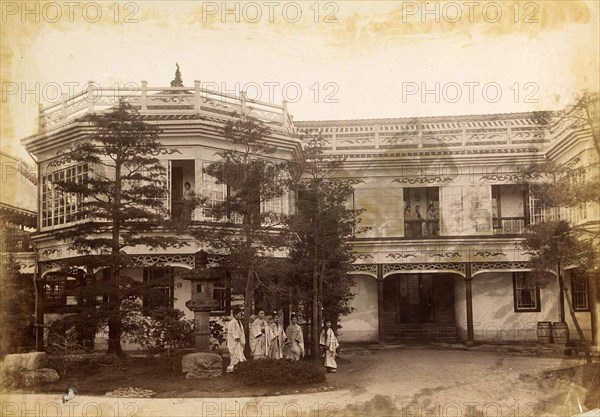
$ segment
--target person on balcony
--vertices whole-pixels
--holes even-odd
[[[416,237],[420,237],[424,235],[424,231],[423,229],[425,225],[422,214],[420,212],[420,205],[416,205],[415,207],[415,211],[413,215],[414,225],[414,236]]]
[[[192,215],[194,207],[195,194],[191,187],[190,182],[185,182],[184,186],[182,211],[181,212],[181,220],[184,222],[188,222],[192,220]]]
[[[436,215],[435,207],[433,203],[430,203],[428,207],[427,214],[427,232],[429,236],[437,236],[438,234],[437,213]]]
[[[404,214],[405,236],[408,237],[414,237],[414,232],[413,221],[412,223],[413,218],[410,205],[405,206]]]

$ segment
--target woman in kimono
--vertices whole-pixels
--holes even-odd
[[[321,347],[324,352],[324,365],[328,372],[335,373],[337,368],[337,364],[335,360],[336,355],[336,351],[339,346],[339,343],[331,326],[331,321],[327,320],[321,332],[320,339],[320,343]]]
[[[292,314],[291,319],[291,323],[288,327],[286,332],[287,338],[284,354],[286,359],[298,360],[304,356],[304,346],[303,333],[301,327],[297,324],[298,320],[296,316]]]
[[[192,220],[192,214],[194,209],[194,205],[195,193],[191,188],[191,184],[189,182],[185,182],[184,186],[181,216],[181,221],[188,222]]]
[[[265,314],[263,310],[260,310],[255,320],[250,323],[250,346],[252,353],[254,359],[258,359],[268,357],[269,349],[269,345],[271,337],[271,331],[265,320]]]
[[[270,323],[271,334],[270,351],[269,357],[275,359],[283,359],[283,352],[284,344],[286,341],[286,335],[283,329],[283,325],[281,323],[281,316],[275,312],[273,319]]]
[[[227,325],[227,344],[230,354],[230,364],[227,368],[227,372],[233,372],[235,366],[239,363],[246,361],[244,354],[244,349],[246,341],[244,330],[241,320],[242,320],[242,313],[240,309],[234,309],[233,318]]]

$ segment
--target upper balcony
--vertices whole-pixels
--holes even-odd
[[[200,81],[194,81],[194,87],[177,86],[173,87],[150,87],[145,80],[138,86],[128,82],[131,88],[102,87],[90,80],[86,90],[73,96],[63,95],[61,102],[45,106],[39,105],[39,133],[45,133],[66,125],[89,113],[103,112],[115,106],[119,100],[125,100],[143,115],[153,118],[158,117],[170,118],[224,115],[229,116],[235,114],[255,117],[264,122],[273,129],[290,133],[294,133],[294,125],[285,101],[281,105],[247,98],[243,91],[238,95],[225,93],[203,88]]]
[[[542,124],[533,113],[514,113],[484,115],[379,119],[347,120],[301,121],[296,123],[299,132],[311,135],[321,135],[327,154],[346,155],[351,158],[398,158],[405,151],[410,152],[409,158],[415,151],[428,153],[442,151],[444,155],[474,153],[497,153],[536,152],[551,142],[554,135],[555,124]]]

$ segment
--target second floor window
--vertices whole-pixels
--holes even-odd
[[[528,210],[528,192],[525,186],[513,184],[505,185],[492,185],[492,211],[493,231],[495,235],[504,235],[521,234],[525,232],[525,228],[529,223]]]
[[[62,169],[43,175],[41,183],[41,215],[42,227],[56,226],[80,220],[83,218],[80,212],[82,208],[82,195],[64,192],[58,189],[57,183],[64,182],[69,182],[82,183],[88,179],[88,168],[86,164],[79,164],[77,165]]]
[[[216,221],[224,219],[215,219],[211,211],[211,210],[216,204],[224,201],[227,194],[227,188],[225,184],[218,184],[216,178],[205,173],[204,169],[211,163],[203,163],[202,182],[202,195],[206,198],[206,202],[204,204],[204,208],[202,208],[202,219]]]
[[[439,187],[421,187],[419,188],[408,188],[404,189],[404,236],[410,238],[419,238],[439,236],[439,214],[440,210],[439,203]]]

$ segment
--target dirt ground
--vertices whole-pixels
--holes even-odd
[[[282,389],[248,389],[232,374],[225,374],[220,378],[201,380],[186,380],[181,373],[169,371],[152,360],[131,357],[122,367],[96,365],[73,369],[64,380],[47,387],[33,395],[23,393],[10,396],[17,413],[25,402],[37,401],[41,404],[56,404],[67,388],[74,387],[78,390],[77,407],[93,404],[109,407],[132,405],[139,411],[135,416],[180,416],[197,415],[200,408],[206,416],[218,416],[229,410],[238,410],[240,415],[263,415],[243,412],[245,406],[259,407],[263,404],[277,404],[278,409],[268,415],[314,415],[315,406],[330,416],[495,416],[571,416],[600,406],[598,397],[600,372],[598,361],[587,366],[582,358],[515,354],[503,352],[401,347],[395,348],[346,350],[342,353],[337,374],[327,374],[327,383],[317,386]],[[154,399],[113,398],[104,397],[105,393],[122,387],[137,387],[158,392]],[[287,408],[292,405],[303,413],[296,413]]]

